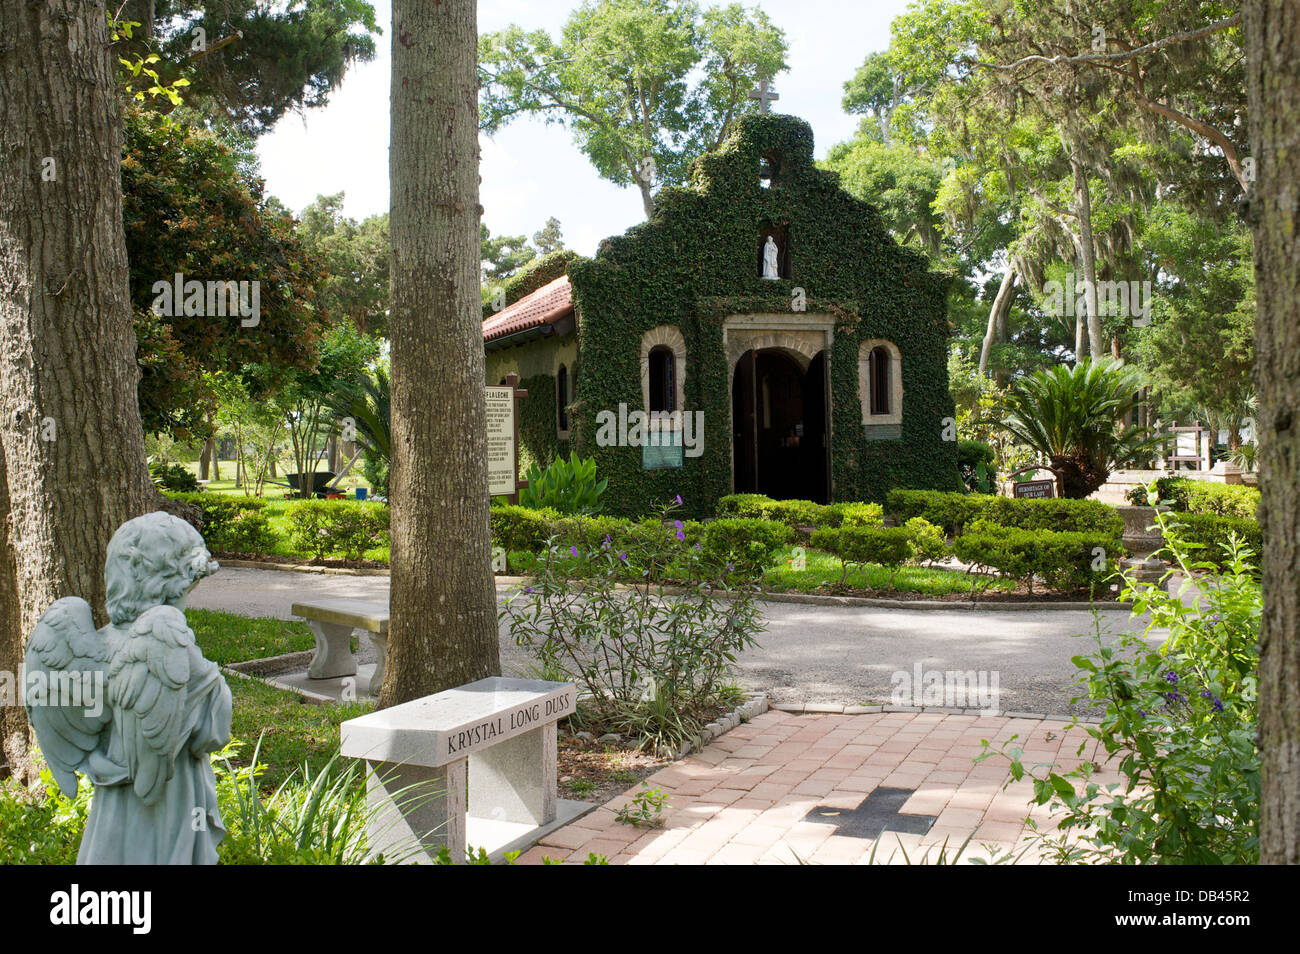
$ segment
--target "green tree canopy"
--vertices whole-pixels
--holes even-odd
[[[242,172],[237,155],[210,133],[190,125],[159,122],[157,115],[138,108],[127,113],[125,151],[122,163],[123,211],[141,379],[138,392],[145,431],[166,430],[180,437],[203,434],[211,397],[202,372],[226,372],[242,376],[255,396],[272,390],[281,371],[312,368],[327,317],[315,297],[324,280],[321,263],[296,236],[293,219],[283,217],[263,194],[263,182]],[[172,283],[177,272],[187,281],[259,281],[259,313],[255,324],[244,325],[241,316],[209,316],[190,313],[178,306],[169,314],[156,314],[156,282]]]
[[[527,32],[516,26],[480,37],[479,54],[481,81],[480,126],[490,136],[520,115],[534,115],[572,130],[576,143],[604,178],[619,185],[636,185],[648,217],[653,208],[652,189],[661,184],[678,185],[686,181],[692,160],[723,142],[739,116],[758,109],[748,94],[760,78],[771,79],[786,69],[786,39],[761,10],[748,10],[738,3],[703,10],[691,0],[588,0],[569,17],[558,42],[544,31]]]

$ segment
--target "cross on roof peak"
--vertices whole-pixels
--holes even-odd
[[[760,80],[759,85],[759,89],[750,91],[748,97],[759,101],[760,114],[767,114],[769,111],[769,102],[780,99],[780,95],[770,89],[769,79],[765,78]]]

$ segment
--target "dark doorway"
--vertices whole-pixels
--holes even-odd
[[[746,352],[739,360],[733,380],[733,472],[735,493],[758,492],[776,499],[807,499],[825,503],[829,496],[827,461],[828,456],[825,352],[818,353],[805,372],[794,358],[779,349]]]

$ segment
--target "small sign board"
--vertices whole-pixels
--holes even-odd
[[[517,492],[515,406],[515,388],[508,386],[489,386],[485,388],[486,404],[488,473],[490,496],[513,495]]]
[[[1044,499],[1054,497],[1056,481],[1051,479],[1045,480],[1031,480],[1012,483],[1012,494],[1014,498]]]
[[[642,449],[642,464],[643,470],[651,470],[669,468],[681,468],[683,464],[683,446],[680,440],[680,435],[676,435],[677,439],[675,443],[670,443],[666,441],[662,444],[647,443]]]

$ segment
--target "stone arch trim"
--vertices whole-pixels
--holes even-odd
[[[860,343],[858,358],[858,379],[859,395],[862,412],[862,424],[867,425],[890,424],[901,424],[904,392],[903,387],[901,351],[893,342],[885,339],[868,339]],[[876,347],[884,347],[890,356],[890,414],[870,414],[870,401],[871,389],[869,355]]]
[[[668,346],[674,354],[676,367],[675,386],[676,410],[683,411],[685,407],[684,398],[687,354],[685,340],[679,328],[669,325],[662,325],[649,330],[642,336],[640,352],[640,367],[642,402],[642,408],[648,412],[649,408],[650,371],[649,358],[651,351],[660,346]]]

